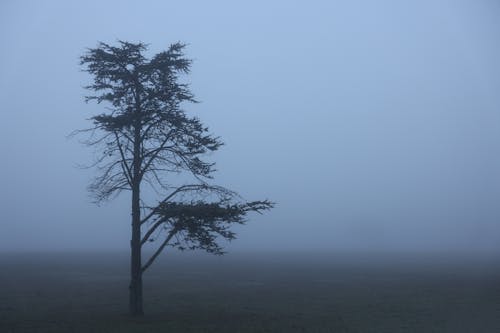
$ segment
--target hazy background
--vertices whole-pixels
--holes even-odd
[[[201,103],[185,107],[198,116],[228,144],[213,156],[218,165],[217,182],[239,191],[247,200],[270,198],[279,205],[264,216],[252,216],[249,225],[239,229],[239,239],[228,246],[228,250],[397,251],[487,252],[500,254],[500,34],[500,4],[495,0],[343,1],[133,1],[4,1],[0,2],[0,185],[0,251],[128,249],[130,220],[128,192],[101,208],[93,205],[85,188],[96,172],[75,167],[91,161],[93,151],[66,137],[73,130],[89,127],[88,117],[102,111],[102,106],[82,102],[89,76],[80,70],[78,59],[87,47],[95,47],[98,41],[113,43],[118,39],[150,43],[150,55],[179,40],[188,43],[187,55],[194,59],[191,75],[187,78]]]

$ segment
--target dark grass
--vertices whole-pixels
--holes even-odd
[[[0,254],[0,332],[465,332],[500,332],[500,261],[490,258],[486,259],[406,256],[390,257],[353,255],[283,254],[230,254],[224,257],[211,257],[201,254],[183,254],[165,255],[145,276],[145,317],[132,319],[126,315],[127,306],[128,260],[126,254],[74,254]]]

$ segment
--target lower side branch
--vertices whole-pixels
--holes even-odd
[[[162,251],[171,239],[177,232],[178,230],[175,228],[173,228],[169,233],[168,235],[164,241],[156,251],[143,266],[141,269],[141,272],[143,272],[153,263],[156,258]]]

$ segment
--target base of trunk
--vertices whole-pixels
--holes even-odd
[[[132,282],[129,288],[130,293],[129,304],[129,315],[134,316],[140,316],[144,315],[143,309],[142,298],[142,281],[140,278],[139,281],[136,281]]]

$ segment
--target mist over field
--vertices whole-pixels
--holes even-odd
[[[0,2],[0,152],[0,208],[0,286],[0,327],[10,332],[152,332],[165,329],[174,332],[283,332],[500,332],[500,93],[500,3],[494,0],[350,1],[146,1],[6,1]],[[269,199],[277,205],[267,213],[248,215],[248,224],[234,227],[238,239],[221,243],[229,254],[221,257],[167,248],[144,276],[146,321],[126,319],[131,229],[131,195],[127,191],[97,206],[86,188],[99,171],[80,167],[94,162],[94,150],[81,144],[81,137],[68,137],[75,130],[92,127],[91,117],[107,111],[109,105],[83,102],[92,79],[80,63],[80,57],[101,42],[116,45],[121,41],[148,44],[147,56],[152,56],[179,41],[186,44],[186,57],[193,60],[190,73],[181,77],[200,103],[182,104],[188,115],[197,116],[224,145],[207,158],[217,164],[213,182],[235,190],[247,201]],[[144,185],[144,203],[157,204],[159,194]],[[171,184],[183,183],[186,177],[168,173],[164,179]],[[158,244],[146,247],[144,255],[151,255]]]
[[[151,54],[178,40],[188,43],[187,56],[194,60],[191,74],[185,78],[201,103],[186,106],[187,112],[198,116],[226,145],[210,157],[217,165],[216,181],[239,191],[247,199],[267,197],[279,204],[267,215],[254,217],[239,232],[239,239],[228,246],[228,250],[407,251],[498,252],[500,244],[500,204],[500,119],[498,21],[499,5],[494,1],[387,1],[372,3],[368,1],[262,2],[169,2],[133,3],[89,1],[85,3],[5,1],[0,6],[0,37],[3,51],[0,56],[1,148],[3,152],[0,199],[4,208],[0,251],[77,250],[127,249],[129,237],[129,198],[126,193],[99,208],[91,203],[86,187],[96,171],[75,168],[92,162],[92,151],[65,137],[74,130],[90,127],[89,117],[103,111],[104,105],[84,104],[84,86],[90,82],[89,74],[82,72],[77,59],[89,47],[95,47],[98,41],[113,43],[119,39],[149,43]]]

